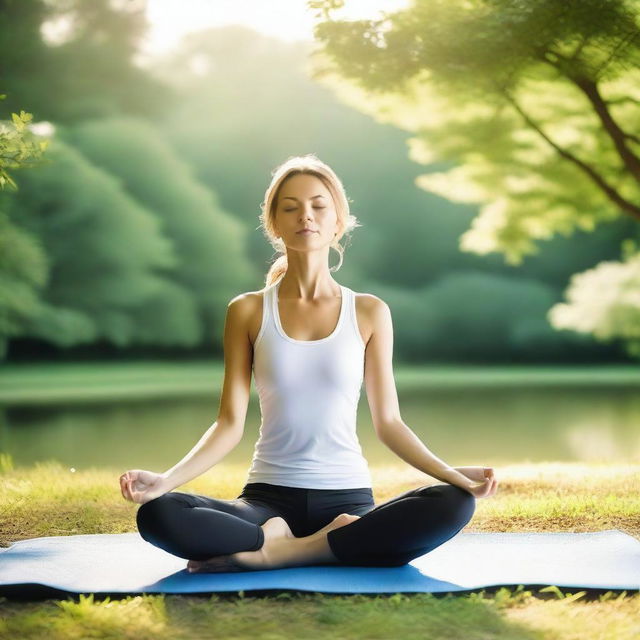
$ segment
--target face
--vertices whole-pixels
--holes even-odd
[[[324,245],[332,242],[338,229],[337,216],[333,200],[329,191],[321,180],[315,176],[306,174],[296,174],[285,181],[280,190],[275,217],[275,226],[276,234],[281,237],[286,246],[299,247]],[[304,228],[311,229],[308,233],[297,233]]]

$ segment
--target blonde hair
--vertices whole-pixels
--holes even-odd
[[[266,238],[280,255],[273,263],[266,274],[265,287],[270,286],[283,276],[287,269],[287,263],[286,248],[283,241],[275,235],[274,223],[275,215],[279,194],[286,180],[294,175],[303,174],[313,175],[320,179],[331,194],[338,219],[338,231],[329,247],[337,251],[340,259],[337,265],[330,267],[330,271],[337,271],[342,265],[344,251],[347,245],[341,246],[340,240],[349,233],[357,227],[362,226],[354,215],[350,214],[349,203],[343,184],[333,170],[313,154],[306,155],[290,157],[272,171],[272,179],[265,193],[264,200],[261,204],[260,225]]]

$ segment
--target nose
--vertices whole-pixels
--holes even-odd
[[[307,206],[303,206],[301,216],[301,220],[306,220],[311,219],[312,208],[312,204]]]

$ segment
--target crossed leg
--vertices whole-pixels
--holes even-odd
[[[315,564],[330,564],[339,562],[328,544],[327,536],[329,532],[358,520],[360,516],[343,513],[339,515],[323,528],[308,536],[295,538],[284,517],[275,517],[268,520],[262,525],[264,536],[264,543],[259,550],[237,552],[233,554],[213,557],[204,561],[190,560],[187,567],[190,572],[225,572],[272,569]]]
[[[328,531],[327,538],[333,553],[342,564],[358,566],[401,566],[439,546],[457,534],[471,519],[475,511],[476,499],[470,492],[451,484],[438,484],[409,490],[379,505],[348,526]]]
[[[241,499],[227,500],[181,492],[169,492],[140,506],[136,516],[138,530],[144,540],[172,554],[182,558],[204,560],[215,556],[229,554],[244,550],[260,549],[264,543],[262,524],[280,514],[278,510],[261,503],[248,501]]]
[[[448,484],[442,484],[410,490],[374,508],[361,516],[342,513],[320,530],[306,537],[296,538],[282,517],[271,518],[262,525],[264,544],[258,549],[209,558],[205,561],[189,560],[188,567],[191,572],[218,572],[269,569],[308,565],[337,563],[360,566],[400,566],[442,544],[455,535],[469,522],[475,510],[475,497],[461,488]]]

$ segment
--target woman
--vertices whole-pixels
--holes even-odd
[[[133,469],[119,477],[123,497],[139,504],[137,526],[144,540],[187,560],[191,572],[239,571],[334,563],[359,566],[400,566],[437,547],[458,533],[472,519],[476,498],[493,496],[498,484],[492,468],[464,467],[454,469],[432,454],[401,419],[392,368],[393,332],[389,306],[375,295],[358,294],[334,281],[330,273],[341,266],[344,248],[338,241],[359,224],[350,211],[343,185],[332,169],[312,154],[291,158],[276,169],[262,204],[261,222],[265,235],[282,254],[269,269],[264,290],[236,296],[228,305],[224,331],[224,380],[217,420],[188,454],[163,474]],[[413,489],[376,506],[373,499],[370,474],[356,435],[356,410],[363,380],[377,436],[404,461],[444,483]],[[228,500],[172,491],[216,465],[242,438],[253,369],[263,419],[246,483],[238,499]],[[340,263],[332,269],[328,265],[330,247],[339,251]]]

